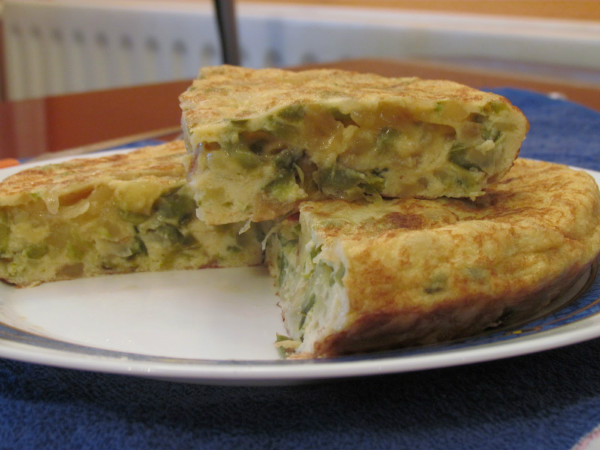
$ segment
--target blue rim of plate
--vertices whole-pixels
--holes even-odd
[[[203,382],[214,384],[249,384],[314,380],[402,372],[459,365],[521,355],[554,348],[591,339],[600,336],[600,329],[591,335],[575,336],[574,340],[567,335],[560,340],[548,339],[538,345],[510,349],[511,342],[518,343],[524,339],[541,338],[555,331],[575,326],[579,323],[597,316],[600,312],[600,280],[597,259],[569,286],[565,287],[548,307],[539,313],[535,319],[484,332],[476,336],[447,343],[324,359],[304,360],[223,360],[179,358],[131,353],[86,346],[49,338],[22,330],[0,322],[0,341],[24,346],[29,351],[9,353],[0,344],[0,356],[23,361],[61,367],[168,379],[172,381]],[[491,348],[503,348],[502,352],[486,351]],[[43,355],[47,351],[56,352],[51,355]]]

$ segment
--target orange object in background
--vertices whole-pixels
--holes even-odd
[[[0,159],[0,169],[10,167],[15,166],[20,164],[19,160],[12,158],[8,158],[4,159]]]

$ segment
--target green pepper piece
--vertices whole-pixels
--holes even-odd
[[[383,188],[384,179],[374,174],[367,174],[337,165],[326,168],[320,170],[315,173],[315,181],[320,190],[327,195],[351,199],[358,198],[364,194],[378,194]]]
[[[162,237],[168,240],[172,244],[176,245],[177,244],[183,244],[185,239],[182,233],[174,226],[167,224],[163,224],[158,227],[155,231],[157,233]]]
[[[299,325],[299,330],[302,330],[305,324],[306,318],[310,310],[312,309],[316,302],[316,295],[311,293],[310,297],[304,299],[304,300],[301,306],[301,317]]]
[[[343,113],[337,108],[332,108],[331,113],[333,117],[336,121],[341,122],[344,127],[347,127],[351,125],[358,126],[358,125],[352,118],[350,113]]]
[[[174,191],[176,192],[160,197],[155,204],[155,208],[159,215],[160,216],[166,219],[173,219],[176,223],[180,224],[190,219],[194,216],[196,207],[194,200],[190,197],[179,193],[179,191]]]
[[[465,146],[463,143],[455,142],[452,147],[449,153],[449,161],[467,170],[474,169],[482,171],[481,165],[473,160],[478,156],[474,153],[481,154],[473,149]],[[481,157],[477,158],[481,160]]]
[[[43,243],[39,243],[41,244],[33,244],[28,247],[25,251],[25,255],[29,258],[34,259],[39,259],[46,255],[48,253],[49,249],[47,245]]]
[[[343,265],[339,267],[339,268],[335,273],[335,281],[340,285],[345,274],[345,268]]]
[[[0,223],[0,253],[1,253],[5,252],[8,248],[9,239],[10,233],[10,226],[4,223]]]
[[[245,148],[237,147],[228,153],[232,156],[243,168],[251,170],[261,165],[261,160],[260,156],[256,153]]]
[[[278,200],[278,201],[285,202],[293,192],[296,185],[295,177],[292,172],[287,171],[282,173],[268,183],[263,189],[267,193],[272,197]]]
[[[278,169],[284,169],[288,170],[292,169],[294,165],[304,154],[303,150],[296,148],[286,148],[281,151],[274,157],[274,161],[275,165]]]
[[[322,245],[320,245],[313,247],[310,251],[310,259],[313,260],[321,253],[322,249]]]
[[[277,116],[285,120],[295,122],[300,120],[304,118],[306,112],[304,108],[301,104],[292,104],[283,108],[277,112]]]
[[[502,131],[496,128],[484,128],[481,133],[482,139],[487,140],[491,140],[495,142],[497,142],[501,136],[502,135]]]
[[[127,259],[131,259],[141,254],[143,255],[147,255],[148,253],[147,248],[144,243],[142,239],[138,236],[135,236],[132,244],[130,248],[130,249],[132,253]]]
[[[383,127],[380,131],[377,137],[376,144],[376,149],[380,151],[388,151],[393,149],[395,141],[401,136],[401,132],[396,129],[388,127]]]

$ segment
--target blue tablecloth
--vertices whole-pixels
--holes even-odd
[[[0,359],[0,449],[286,449],[478,449],[568,449],[600,422],[600,343],[598,339],[568,347],[526,356],[472,365],[419,372],[283,387],[226,387],[185,384],[40,366]],[[508,97],[525,112],[531,122],[531,130],[522,149],[522,156],[560,162],[600,170],[600,114],[580,106],[534,93],[512,89],[499,89],[499,93]]]

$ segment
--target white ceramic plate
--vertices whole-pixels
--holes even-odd
[[[503,330],[452,344],[317,361],[285,361],[280,359],[273,345],[277,333],[285,333],[271,280],[264,268],[209,269],[192,271],[129,274],[51,283],[23,290],[0,284],[0,357],[67,368],[151,377],[178,381],[218,384],[277,384],[411,371],[465,364],[521,355],[581,342],[600,336],[600,283],[594,266],[573,286],[569,287],[558,301],[562,306],[542,318],[517,328]],[[0,178],[20,170],[13,168],[0,171]],[[600,173],[590,172],[599,182]]]

